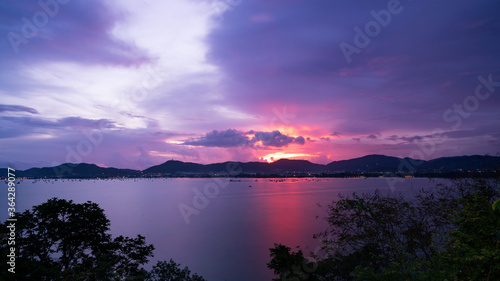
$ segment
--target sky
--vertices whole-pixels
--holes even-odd
[[[446,156],[483,154],[498,155],[500,149],[500,4],[491,0],[465,1],[399,0],[156,0],[19,0],[0,2],[0,166],[22,169],[57,165],[68,162],[85,162],[107,167],[143,169],[172,159],[200,163],[211,163],[227,161],[274,161],[281,158],[302,159],[321,164],[373,154],[429,160]]]

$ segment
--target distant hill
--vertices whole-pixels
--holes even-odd
[[[326,165],[329,171],[338,172],[342,171],[351,172],[398,172],[398,167],[403,160],[400,158],[381,155],[368,155],[363,157],[347,160],[335,161],[330,163]]]
[[[317,172],[326,171],[325,165],[315,164],[305,160],[297,160],[281,159],[271,163],[261,162],[236,162],[232,161],[220,163],[209,164],[205,165],[201,164],[171,160],[159,165],[153,166],[143,171],[144,174],[160,173],[165,174],[174,174],[178,173],[191,174],[223,174],[231,172],[231,167],[235,167],[245,173],[264,173],[299,172]]]
[[[100,167],[94,164],[80,163],[78,164],[68,163],[67,163],[53,167],[37,168],[33,168],[23,171],[17,170],[15,173],[16,177],[39,178],[94,178],[127,177],[136,177],[141,175],[141,171],[127,169],[107,168]]]
[[[270,170],[279,171],[302,172],[323,172],[327,171],[326,167],[325,165],[315,164],[310,162],[306,160],[297,160],[281,159],[276,161],[269,164]]]
[[[481,173],[500,169],[500,157],[475,155],[471,156],[444,157],[426,161],[407,158],[400,158],[382,155],[368,155],[358,158],[338,161],[334,161],[326,165],[312,163],[306,160],[299,160],[281,159],[271,163],[263,162],[237,162],[231,161],[206,165],[202,164],[172,160],[148,168],[142,171],[127,169],[105,168],[92,164],[81,163],[77,164],[67,163],[55,167],[33,168],[24,171],[16,170],[16,177],[41,178],[96,178],[162,176],[225,176],[229,175],[252,176],[289,176],[300,175],[304,176],[311,175],[358,174],[371,174],[392,175],[398,173],[415,173],[423,176],[428,175],[438,176],[445,173]],[[1,177],[5,177],[8,169],[0,169]]]
[[[201,173],[206,171],[204,169],[205,165],[195,163],[176,161],[178,160],[170,160],[165,163],[148,168],[143,171],[145,174],[158,173],[176,173],[180,172],[187,173]]]
[[[468,156],[446,157],[439,158],[427,161],[420,166],[417,171],[423,172],[438,171],[444,172],[459,171],[473,171],[479,169],[500,169],[500,157],[484,156],[475,155],[473,156]]]

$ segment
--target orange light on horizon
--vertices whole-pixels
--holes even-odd
[[[316,155],[314,155],[303,153],[293,153],[275,152],[277,153],[268,154],[264,156],[261,157],[262,159],[267,161],[269,163],[276,161],[280,159],[288,158],[303,157],[312,157]]]
[[[304,137],[309,136],[315,137],[319,136],[317,130],[321,130],[321,128],[317,126],[309,125],[304,125],[294,126],[282,124],[275,124],[268,126],[261,129],[261,130],[268,131],[275,131],[275,130],[279,131],[283,134],[293,137],[304,136]]]

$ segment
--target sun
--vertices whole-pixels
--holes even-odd
[[[302,153],[291,153],[279,152],[275,152],[277,153],[268,154],[264,156],[261,157],[261,159],[265,160],[269,163],[276,161],[280,159],[285,159],[300,157],[313,157],[314,155]]]

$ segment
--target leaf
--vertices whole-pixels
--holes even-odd
[[[500,199],[498,200],[497,200],[493,203],[492,207],[494,211],[495,210],[500,207]]]

